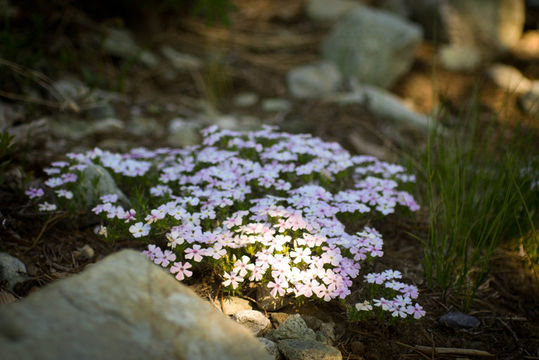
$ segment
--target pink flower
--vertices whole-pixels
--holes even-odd
[[[187,248],[185,251],[185,258],[190,259],[194,259],[194,261],[199,262],[202,260],[202,255],[203,253],[201,249],[200,245],[193,245],[193,247],[191,248]]]
[[[227,286],[232,285],[233,289],[235,289],[238,287],[239,283],[239,282],[243,282],[244,279],[236,274],[236,273],[232,271],[230,274],[225,272],[223,275],[224,276],[226,280],[224,282],[223,280],[223,285]]]
[[[274,282],[270,281],[267,286],[271,289],[270,293],[272,297],[276,297],[276,296],[278,292],[280,296],[284,296],[286,292],[286,291],[283,287],[279,282]]]
[[[157,253],[154,259],[154,263],[163,267],[167,267],[170,263],[176,260],[176,255],[169,250],[166,250],[162,253]]]
[[[415,305],[409,305],[407,308],[407,310],[408,314],[413,315],[415,319],[418,319],[424,316],[425,314],[425,312],[421,306],[422,305],[420,305],[416,303]]]
[[[192,275],[192,271],[187,270],[193,266],[188,262],[183,263],[181,262],[175,262],[171,267],[169,271],[173,274],[176,274],[175,278],[180,281],[184,280],[185,277],[189,277]]]
[[[25,191],[25,194],[31,199],[41,197],[44,195],[44,191],[40,188],[30,187],[29,189]]]

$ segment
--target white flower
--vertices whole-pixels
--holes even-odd
[[[149,224],[143,224],[142,222],[138,222],[135,224],[130,226],[129,230],[135,238],[146,236],[148,235],[151,228]]]
[[[38,207],[39,211],[53,211],[57,209],[56,205],[48,203],[49,202],[45,202],[41,204],[38,204]]]
[[[355,304],[355,308],[359,311],[371,311],[373,308],[369,301],[368,302],[367,300],[362,303],[357,303]]]

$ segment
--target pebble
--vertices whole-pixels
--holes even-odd
[[[233,316],[234,320],[239,323],[248,328],[255,336],[259,336],[267,329],[271,327],[271,321],[265,317],[264,314],[259,311],[253,310],[242,310],[237,312]]]
[[[463,328],[471,328],[476,327],[481,323],[478,319],[472,316],[465,314],[461,312],[450,312],[440,317],[439,322],[443,325],[456,329]]]
[[[273,333],[272,337],[277,340],[289,339],[312,340],[316,340],[316,334],[312,329],[308,328],[305,322],[302,317],[298,314],[294,314],[286,318]]]
[[[0,255],[0,282],[6,282],[8,290],[13,291],[16,284],[27,280],[27,272],[25,264],[17,258],[10,255],[2,252]]]

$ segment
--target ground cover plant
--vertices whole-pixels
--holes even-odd
[[[502,245],[518,239],[521,250],[533,270],[538,261],[536,223],[539,204],[539,185],[538,159],[534,151],[536,136],[520,127],[499,130],[497,135],[493,124],[480,124],[476,113],[474,118],[450,134],[431,134],[428,139],[427,148],[424,158],[420,187],[425,188],[429,207],[429,234],[424,240],[424,270],[429,287],[459,295],[462,300],[462,308],[468,311],[478,289],[488,277],[494,252]],[[491,140],[504,134],[509,138],[501,143]]]
[[[372,156],[352,156],[336,143],[328,143],[310,135],[295,135],[279,132],[268,125],[261,130],[243,133],[211,127],[203,130],[203,145],[178,149],[164,148],[153,150],[138,148],[124,155],[96,149],[83,153],[67,153],[68,160],[54,162],[46,171],[51,177],[45,182],[46,188],[29,188],[26,193],[42,211],[54,211],[59,207],[64,209],[89,208],[103,220],[97,231],[109,240],[128,237],[143,239],[149,243],[145,254],[157,264],[167,269],[180,281],[188,278],[204,264],[218,270],[222,277],[222,284],[231,293],[239,292],[250,281],[268,286],[272,296],[292,295],[298,299],[316,298],[326,301],[346,298],[363,262],[383,256],[381,234],[369,224],[369,220],[390,214],[400,207],[405,211],[417,211],[419,207],[411,195],[398,187],[416,180],[401,166],[379,161]],[[418,290],[415,286],[401,282],[402,274],[395,269],[381,272],[367,274],[363,280],[371,286],[371,298],[349,307],[352,318],[360,318],[374,309],[377,313],[388,312],[395,318],[422,317],[425,312],[417,302]],[[100,182],[109,177],[121,188],[106,194]],[[345,224],[363,225],[361,230],[350,234]],[[94,172],[102,173],[99,177],[91,176]]]

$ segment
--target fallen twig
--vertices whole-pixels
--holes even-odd
[[[63,213],[58,215],[48,218],[43,225],[37,237],[33,240],[32,244],[28,249],[27,251],[29,251],[35,247],[39,241],[42,236],[49,226],[53,226],[59,221],[69,216],[69,213]]]
[[[477,356],[494,357],[494,355],[488,352],[480,350],[473,349],[457,348],[435,347],[416,345],[415,344],[414,348],[424,353],[429,354],[447,354],[464,355]]]
[[[422,352],[414,347],[410,345],[406,344],[396,341],[395,344],[400,345],[406,347],[410,349],[421,356],[422,357],[428,360],[430,360],[430,358]]]

